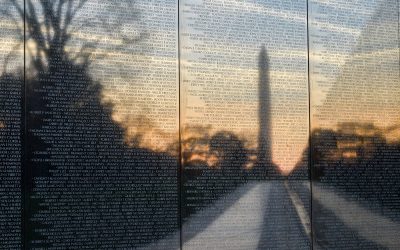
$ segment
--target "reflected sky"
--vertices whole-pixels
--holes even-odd
[[[183,123],[184,126],[196,123],[210,124],[215,131],[226,129],[236,133],[247,141],[247,148],[257,149],[257,138],[259,126],[258,107],[258,96],[259,70],[258,60],[262,45],[265,45],[269,59],[269,70],[270,97],[271,114],[264,114],[271,117],[272,151],[273,159],[284,171],[288,171],[297,162],[302,150],[306,146],[308,135],[307,47],[306,30],[306,1],[204,1],[199,2],[183,1],[181,19],[182,69],[181,67],[183,93],[188,93],[181,99]]]
[[[16,72],[23,64],[23,42],[23,36],[22,29],[23,31],[23,26],[18,17],[13,15],[16,11],[10,4],[6,4],[6,0],[2,0],[0,3],[1,8],[0,13],[1,18],[0,19],[0,67],[1,65],[0,72],[2,73],[6,72],[11,73]]]
[[[311,5],[310,46],[310,72],[312,112],[312,127],[333,127],[342,122],[350,122],[373,123],[379,127],[390,127],[399,123],[399,116],[398,109],[400,105],[400,100],[398,42],[398,19],[397,1],[367,1],[357,1],[351,4],[352,8],[345,8],[344,1],[330,1],[330,4],[316,2]],[[348,36],[334,32],[324,27],[313,23],[321,19],[353,27],[360,31]],[[397,139],[400,138],[400,134],[397,134]],[[352,11],[357,14],[350,15]],[[348,15],[348,18],[341,18]]]

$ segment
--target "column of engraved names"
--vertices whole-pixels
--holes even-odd
[[[0,57],[0,64],[1,68],[0,77],[0,201],[0,249],[16,249],[21,247],[21,213],[22,209],[21,188],[22,145],[21,141],[22,135],[22,111],[23,67],[23,40],[21,36],[19,23],[12,17],[18,17],[17,9],[9,3],[1,3],[0,6],[3,12],[0,24],[0,32],[1,36],[0,43],[1,48]],[[22,0],[15,3],[22,4]]]
[[[276,160],[275,169],[289,172],[302,152],[307,140],[308,133],[307,60],[305,18],[305,1],[289,2],[270,1],[265,3],[253,3],[233,1],[216,2],[212,1],[183,1],[181,5],[182,87],[182,114],[185,188],[187,199],[183,205],[186,216],[190,217],[194,213],[201,213],[205,220],[183,230],[183,241],[197,230],[201,230],[216,215],[216,211],[205,212],[210,205],[223,196],[227,197],[241,185],[240,180],[245,172],[252,174],[256,164],[259,137],[262,133],[270,146],[264,150],[270,151],[268,161],[261,163],[265,175],[267,165]],[[241,198],[231,194],[224,204],[230,204]],[[267,95],[259,93],[262,84],[270,89]],[[250,247],[244,240],[239,247]],[[192,239],[189,244],[203,244]],[[264,75],[266,80],[260,81],[260,75]],[[229,159],[229,155],[236,155],[235,159]],[[238,215],[237,224],[242,224]],[[261,126],[265,131],[259,132]],[[267,101],[269,104],[261,105]]]
[[[161,26],[160,18],[174,17],[173,1],[165,1],[167,7],[155,1],[140,2],[136,6],[126,0],[115,4],[101,1],[97,3],[87,2],[72,22],[74,31],[64,54],[57,58],[43,58],[53,63],[33,81],[39,81],[34,90],[41,105],[30,105],[30,114],[41,122],[30,122],[30,135],[40,142],[32,148],[33,177],[34,185],[31,196],[32,204],[39,204],[31,209],[31,230],[33,237],[29,245],[33,247],[74,248],[132,248],[144,245],[162,238],[177,229],[177,173],[176,159],[168,153],[156,151],[147,144],[131,143],[126,122],[120,115],[130,115],[129,111],[143,104],[151,107],[149,114],[153,119],[159,116],[162,129],[171,130],[176,126],[173,107],[177,104],[172,90],[176,85],[176,65],[172,46],[175,39],[172,20]],[[160,13],[159,17],[142,11],[146,6]],[[167,35],[158,38],[160,29],[168,29]],[[158,89],[160,96],[151,96],[151,88]],[[144,21],[138,18],[141,14],[148,21],[143,31]],[[137,75],[144,82],[135,87]],[[177,240],[165,243],[172,246],[178,244]],[[104,22],[91,22],[92,18],[97,18]],[[124,94],[120,94],[119,88],[124,89]],[[162,94],[169,95],[164,100]],[[151,102],[158,97],[159,102]]]
[[[310,56],[311,104],[313,123],[313,151],[311,151],[314,161],[313,171],[315,180],[314,185],[313,221],[314,227],[315,243],[321,247],[360,247],[369,248],[386,247],[390,248],[400,245],[394,232],[395,224],[387,223],[387,219],[398,221],[398,216],[393,208],[399,205],[399,201],[395,194],[398,187],[396,183],[400,175],[398,165],[394,163],[400,156],[398,148],[398,113],[400,89],[398,85],[399,79],[398,34],[398,16],[397,1],[368,1],[357,3],[349,3],[341,1],[333,1],[329,3],[314,3],[310,5]],[[360,217],[353,216],[351,211],[366,212]],[[339,201],[344,199],[348,199],[343,204]],[[336,213],[339,209],[344,213]],[[334,200],[334,204],[327,201]]]

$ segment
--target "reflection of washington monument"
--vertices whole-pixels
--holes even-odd
[[[262,46],[259,56],[259,85],[258,89],[259,93],[259,105],[258,109],[259,121],[258,148],[258,154],[257,159],[259,167],[263,169],[264,171],[268,171],[268,166],[270,166],[272,161],[271,157],[270,132],[270,97],[269,74],[269,62],[265,46]]]

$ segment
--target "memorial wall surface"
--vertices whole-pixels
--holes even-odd
[[[305,1],[281,1],[257,2],[235,1],[210,1],[180,1],[181,85],[181,125],[183,164],[183,200],[182,207],[183,219],[182,236],[183,248],[192,249],[224,248],[228,249],[281,248],[310,248],[310,242],[290,200],[286,183],[281,176],[290,172],[290,168],[298,159],[307,143],[308,132],[307,29],[307,10]],[[309,182],[306,172],[302,179],[292,182]],[[309,202],[309,191],[300,193]]]
[[[399,235],[400,217],[399,183],[400,171],[400,128],[399,33],[399,2],[394,0],[384,1],[362,1],[352,4],[341,1],[330,1],[326,3],[313,2],[309,5],[310,53],[311,134],[312,180],[312,211],[314,239],[314,245],[323,248],[397,249],[400,245]]]
[[[400,249],[400,93],[399,0],[367,0],[355,1],[333,0],[124,0],[116,1],[94,0],[0,0],[0,198],[0,249],[333,249]]]
[[[8,3],[1,1],[0,8],[2,11],[0,23],[1,44],[0,63],[2,72],[0,76],[0,164],[0,198],[1,202],[0,209],[0,247],[6,249],[17,249],[21,247],[22,233],[21,223],[22,201],[22,191],[21,187],[23,146],[22,142],[23,120],[23,67],[24,63],[23,38],[21,31],[23,27],[21,20],[15,20],[10,18],[12,14],[18,11]]]

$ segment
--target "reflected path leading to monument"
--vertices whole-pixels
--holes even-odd
[[[332,245],[339,247],[363,247],[375,247],[391,249],[396,249],[400,244],[398,229],[400,226],[400,221],[398,217],[394,222],[389,216],[385,216],[385,209],[381,207],[381,213],[368,208],[346,195],[334,190],[329,189],[320,185],[314,185],[315,192],[313,206],[315,213],[319,213],[324,216],[324,220],[327,220],[333,219],[338,226],[329,229],[323,226],[324,222],[322,219],[315,222],[319,228],[319,226],[323,227],[326,231],[319,235],[318,231],[316,234],[320,236],[316,239],[317,245],[320,241],[321,247]],[[350,235],[356,235],[357,239],[352,238]],[[368,206],[374,206],[370,202]],[[343,230],[340,226],[347,229]],[[329,233],[331,231],[336,233]],[[337,232],[341,232],[339,235]],[[394,212],[398,213],[399,211]]]
[[[182,227],[184,234],[183,249],[310,249],[310,225],[301,216],[311,216],[298,211],[310,211],[308,197],[303,195],[311,190],[308,181],[285,180],[287,181],[251,181],[230,192],[187,219]],[[315,236],[314,249],[324,249],[328,246],[335,246],[339,248],[355,247],[396,249],[400,242],[397,236],[400,223],[398,218],[394,220],[383,211],[398,213],[398,210],[393,211],[380,207],[381,212],[369,208],[377,205],[370,202],[363,204],[353,201],[351,196],[332,187],[328,189],[320,185],[313,185],[314,190],[318,194],[313,197],[313,210],[325,219],[316,218],[314,232]],[[162,249],[165,244],[163,240],[152,245],[144,249]],[[301,202],[292,196],[296,195],[303,201]],[[172,238],[180,236],[177,234]]]
[[[183,241],[183,249],[266,249],[272,248],[285,249],[308,249],[310,246],[310,240],[306,234],[300,220],[297,215],[296,209],[288,195],[288,190],[285,188],[284,181],[251,181],[241,186],[229,193],[225,195],[186,220],[182,227],[184,240]],[[163,241],[149,246],[144,249],[162,249]],[[180,237],[176,235],[173,237]]]

